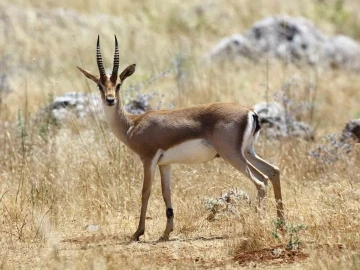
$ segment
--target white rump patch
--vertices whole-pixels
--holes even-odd
[[[244,132],[243,139],[242,143],[241,148],[242,153],[244,154],[245,150],[250,148],[252,146],[253,138],[254,126],[255,122],[253,116],[254,114],[251,110],[248,114],[248,119],[246,129]]]
[[[217,154],[214,148],[211,144],[212,143],[203,139],[194,139],[192,140],[186,141],[167,150],[163,151],[162,155],[159,159],[157,165],[164,165],[173,163],[190,164],[196,164],[205,162],[210,160],[214,158]]]

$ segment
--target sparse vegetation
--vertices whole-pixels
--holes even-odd
[[[203,56],[222,37],[244,31],[259,19],[274,14],[288,14],[292,16],[304,16],[315,22],[320,29],[329,34],[340,32],[360,40],[360,2],[331,0],[313,1],[244,0],[240,1],[122,1],[116,4],[112,1],[42,1],[6,0],[0,2],[0,32],[4,35],[0,42],[0,65],[6,58],[6,70],[0,69],[0,139],[0,269],[54,268],[59,269],[88,269],[229,268],[240,265],[278,269],[277,263],[291,262],[288,269],[359,269],[360,232],[360,144],[352,144],[350,153],[337,148],[334,153],[336,162],[328,162],[322,158],[311,158],[309,153],[323,143],[324,137],[341,131],[349,120],[358,117],[360,109],[360,74],[334,70],[312,70],[272,61],[266,66],[248,61],[210,66],[203,65]],[[259,154],[280,167],[287,225],[283,235],[274,229],[275,208],[271,183],[269,187],[266,213],[258,213],[252,205],[236,205],[236,212],[220,219],[206,220],[210,212],[203,207],[205,198],[216,198],[234,188],[245,191],[252,201],[256,201],[256,191],[252,183],[219,158],[211,162],[195,166],[174,165],[172,188],[176,226],[169,242],[156,242],[163,231],[166,217],[158,173],[154,182],[148,210],[146,234],[140,243],[129,244],[129,238],[136,228],[140,205],[142,170],[138,158],[116,140],[103,123],[92,119],[80,124],[75,120],[57,127],[50,118],[40,123],[35,120],[37,111],[48,103],[50,97],[73,91],[97,93],[77,70],[77,64],[96,72],[95,42],[98,32],[104,41],[102,46],[104,65],[110,67],[113,54],[113,35],[117,34],[120,44],[120,67],[136,62],[138,70],[125,84],[124,100],[135,94],[158,94],[150,102],[153,108],[179,107],[215,101],[233,101],[249,107],[266,99],[271,102],[281,92],[292,115],[311,124],[315,131],[314,142],[292,138],[271,141],[261,135],[256,147]],[[290,243],[293,248],[301,240],[301,253],[277,253],[279,245],[283,250]],[[297,78],[298,84],[283,88],[289,78]],[[256,260],[265,250],[269,260]]]
[[[281,234],[281,233],[287,236],[288,236],[289,240],[285,248],[288,250],[294,250],[298,249],[301,242],[299,235],[299,232],[306,228],[303,224],[297,225],[291,223],[289,224],[284,223],[283,221],[276,220],[274,221],[273,222],[274,226],[273,237],[277,239],[282,239]]]

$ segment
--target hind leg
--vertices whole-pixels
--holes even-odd
[[[268,176],[273,186],[274,191],[274,195],[276,203],[277,212],[277,216],[280,221],[284,221],[284,214],[282,198],[280,178],[280,170],[276,167],[257,156],[252,146],[244,153],[246,153],[246,157],[249,162],[260,171],[264,174]]]
[[[229,163],[235,168],[249,178],[253,182],[257,189],[258,193],[258,201],[260,209],[264,209],[264,200],[266,196],[266,192],[268,180],[268,177],[246,160],[244,154],[240,151],[217,151],[223,159]]]
[[[268,180],[269,180],[268,176],[264,174],[255,167],[247,160],[247,165],[253,177],[254,177],[259,181],[262,183],[262,187],[263,187],[260,191],[261,194],[259,194],[259,188],[258,191],[258,202],[260,210],[264,210],[267,196],[267,192]]]

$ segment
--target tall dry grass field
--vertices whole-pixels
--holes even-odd
[[[360,2],[353,0],[296,1],[258,0],[222,1],[100,1],[65,1],[6,0],[0,2],[0,74],[3,79],[2,87],[14,90],[1,98],[0,109],[0,268],[5,269],[51,268],[56,269],[103,269],[212,268],[255,267],[306,269],[360,269],[360,146],[353,144],[351,153],[338,155],[339,160],[331,164],[309,156],[309,152],[324,142],[323,136],[341,131],[348,120],[360,117],[360,74],[342,71],[309,69],[283,65],[273,60],[268,66],[248,62],[209,66],[203,65],[203,57],[220,38],[235,33],[242,33],[258,20],[270,15],[285,14],[310,18],[327,34],[344,33],[360,41]],[[175,229],[169,242],[156,242],[165,228],[166,217],[158,172],[154,181],[147,217],[146,232],[139,243],[129,243],[129,236],[135,231],[139,215],[142,180],[142,168],[139,159],[115,138],[97,117],[80,122],[75,120],[59,126],[45,121],[34,121],[36,112],[50,101],[52,97],[69,91],[92,92],[98,91],[75,69],[77,65],[96,72],[95,47],[97,34],[101,35],[104,66],[112,67],[113,35],[117,35],[120,45],[120,68],[137,62],[137,72],[123,85],[123,96],[131,96],[131,87],[137,86],[142,93],[155,93],[152,106],[164,109],[217,101],[234,101],[249,107],[266,99],[272,101],[282,94],[282,85],[290,80],[294,83],[287,94],[295,105],[315,101],[314,111],[304,108],[295,112],[297,117],[316,128],[315,139],[312,143],[297,139],[269,140],[264,136],[258,141],[257,152],[266,159],[280,167],[287,225],[284,234],[277,230],[272,189],[270,184],[266,214],[261,218],[255,210],[256,192],[251,182],[220,159],[197,166],[173,165],[172,192],[175,216]],[[220,213],[211,222],[204,201],[209,198],[217,198],[235,187],[249,193],[251,202]],[[238,254],[254,254],[267,248],[290,246],[293,252],[300,252],[291,265],[275,260],[263,261],[252,258],[239,265]],[[308,84],[316,85],[316,98],[309,97],[306,91]]]

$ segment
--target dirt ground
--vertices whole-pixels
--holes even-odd
[[[89,235],[64,239],[55,247],[45,247],[41,248],[41,256],[33,256],[30,251],[26,257],[21,248],[17,251],[15,256],[8,256],[7,263],[24,269],[28,267],[32,268],[43,267],[56,267],[57,263],[59,267],[72,269],[82,260],[86,258],[94,269],[126,269],[130,268],[135,269],[190,269],[188,268],[207,269],[253,268],[256,267],[271,269],[295,269],[299,268],[304,269],[306,265],[306,259],[309,255],[303,249],[288,251],[282,246],[278,246],[261,249],[248,252],[242,252],[235,254],[229,254],[228,247],[232,241],[229,236],[200,237],[185,239],[172,239],[166,242],[153,241],[131,242],[127,239],[122,239],[115,235],[93,234]],[[23,248],[24,252],[28,252],[29,246]],[[40,247],[34,247],[38,252]],[[17,260],[21,258],[22,262]]]

